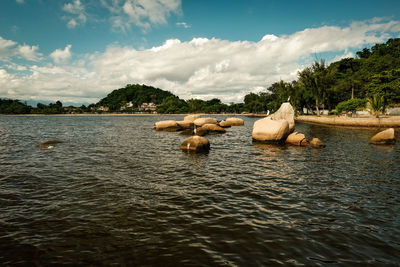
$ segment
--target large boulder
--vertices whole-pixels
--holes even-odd
[[[289,134],[289,125],[288,121],[284,120],[272,120],[271,117],[267,117],[256,121],[253,126],[253,130],[252,135],[253,141],[268,142],[280,142],[284,141]]]
[[[180,145],[180,149],[189,152],[204,152],[209,151],[210,147],[210,143],[209,143],[208,139],[205,138],[200,136],[193,136],[188,138]]]
[[[322,148],[326,146],[321,140],[317,138],[313,138],[310,142],[310,145],[315,148]]]
[[[219,124],[221,127],[225,127],[238,126],[244,125],[244,120],[240,118],[227,118],[227,119],[220,122]]]
[[[387,145],[394,144],[396,140],[395,137],[395,133],[394,128],[389,128],[389,129],[382,131],[378,133],[371,138],[369,142],[370,144],[383,145]]]
[[[283,119],[288,121],[289,125],[289,131],[292,132],[294,131],[295,125],[295,119],[294,121],[295,115],[294,110],[292,106],[289,102],[284,102],[286,103],[282,103],[279,109],[273,114],[271,116],[273,120],[281,120]]]
[[[188,115],[184,117],[184,121],[194,122],[196,119],[200,118],[200,115],[198,114],[190,114],[192,115]]]
[[[305,146],[309,145],[309,143],[306,139],[305,135],[301,133],[295,132],[293,133],[292,133],[287,137],[285,142],[288,144],[299,146]]]
[[[194,124],[199,127],[203,126],[205,124],[216,124],[219,122],[214,118],[199,118],[195,120],[194,119]]]
[[[177,122],[173,120],[167,120],[165,121],[160,121],[155,123],[154,129],[158,131],[170,131],[172,132],[181,130],[181,128]]]

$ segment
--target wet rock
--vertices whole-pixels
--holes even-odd
[[[201,128],[203,127],[199,127],[194,130],[195,135],[200,136],[204,136],[208,134],[208,130]]]
[[[253,128],[252,135],[253,141],[266,142],[272,142],[272,143],[284,141],[289,134],[289,125],[288,121],[284,120],[272,120],[270,116],[262,119],[258,120],[254,123]]]
[[[220,122],[219,125],[222,127],[240,126],[244,125],[244,120],[240,118],[227,118],[227,119]]]
[[[383,145],[389,145],[394,144],[396,140],[395,137],[395,133],[394,128],[390,128],[388,129],[387,129],[378,133],[371,138],[369,142],[370,144]]]
[[[275,113],[271,115],[271,118],[274,120],[280,120],[284,119],[284,120],[288,121],[289,125],[289,131],[292,132],[294,131],[295,125],[295,119],[294,121],[295,115],[294,110],[292,106],[289,102],[284,102],[286,103],[282,103],[280,107]]]
[[[317,138],[313,138],[310,142],[310,145],[315,148],[322,148],[326,146],[321,140]]]
[[[177,122],[173,120],[167,120],[165,121],[160,121],[155,123],[154,129],[158,131],[168,131],[173,132],[181,130],[181,128]]]
[[[54,148],[54,146],[60,143],[62,143],[62,141],[56,140],[52,140],[44,142],[43,142],[39,144],[39,149],[42,150],[49,150]]]
[[[194,133],[193,129],[186,129],[182,131],[178,134],[181,136],[189,136],[194,134]]]
[[[205,124],[216,124],[219,122],[214,118],[199,118],[194,121],[194,124],[199,127],[203,126]]]
[[[190,114],[192,115],[188,115],[184,117],[184,121],[194,122],[196,119],[200,118],[200,115],[196,114]]]
[[[194,123],[190,121],[176,121],[176,122],[178,125],[182,130],[189,129],[193,129],[194,127]]]
[[[306,139],[305,135],[301,133],[295,132],[293,133],[291,133],[286,139],[286,143],[289,144],[297,146],[305,146],[309,145],[309,143]]]
[[[210,143],[209,143],[208,139],[205,138],[200,136],[193,136],[188,138],[180,145],[180,149],[189,152],[205,152],[209,151],[210,147]]]
[[[200,128],[203,129],[209,132],[210,133],[225,133],[226,131],[225,129],[215,124],[205,124]]]

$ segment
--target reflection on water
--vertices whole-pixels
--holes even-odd
[[[305,134],[307,138],[318,137],[327,145],[324,149],[251,143],[251,131],[255,118],[245,118],[245,126],[228,128],[226,134],[208,136],[212,149],[206,154],[191,154],[180,151],[179,146],[185,138],[176,133],[154,132],[153,125],[157,120],[172,119],[182,120],[182,116],[138,117],[0,117],[0,264],[5,265],[57,265],[61,264],[100,265],[192,265],[196,266],[225,265],[257,266],[282,265],[325,265],[330,262],[339,265],[395,265],[399,263],[400,247],[399,219],[400,209],[400,160],[399,143],[392,146],[374,146],[367,143],[377,130],[327,127],[308,124],[296,124],[296,130]],[[52,149],[41,151],[37,145],[48,140],[61,140]]]

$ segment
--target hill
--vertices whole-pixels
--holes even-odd
[[[151,102],[159,106],[167,97],[177,97],[169,92],[151,86],[135,84],[135,85],[128,84],[125,88],[122,88],[114,90],[96,104],[96,106],[106,106],[112,111],[120,111],[120,108],[130,102],[131,102],[134,108],[138,107],[144,103],[149,103]]]

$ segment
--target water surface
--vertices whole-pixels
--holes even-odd
[[[155,121],[167,119],[181,120],[183,116],[119,116],[65,117],[61,116],[15,117],[2,116],[0,120],[0,265],[7,265],[79,265],[218,266],[321,265],[329,264],[355,266],[400,265],[400,158],[399,141],[393,146],[374,146],[366,143],[378,129],[337,128],[307,124],[296,124],[296,130],[305,134],[309,138],[318,137],[328,145],[323,149],[252,144],[251,131],[255,118],[245,118],[245,126],[228,128],[226,134],[207,136],[211,144],[210,153],[195,155],[181,152],[178,147],[185,138],[175,133],[157,132],[152,129]],[[48,150],[40,150],[39,143],[51,140],[63,141]]]

